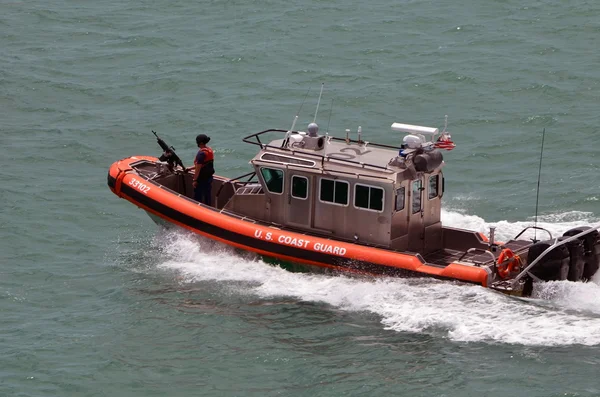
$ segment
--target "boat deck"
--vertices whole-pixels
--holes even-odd
[[[453,262],[456,262],[460,260],[474,263],[479,266],[493,264],[490,256],[482,251],[478,251],[465,254],[465,252],[451,249],[442,249],[423,256],[426,262],[432,264],[440,266],[446,266]],[[522,253],[529,248],[532,244],[530,241],[522,240],[512,240],[499,247],[495,255],[497,257],[503,248],[508,248],[518,254]]]

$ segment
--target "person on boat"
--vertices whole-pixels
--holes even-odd
[[[194,195],[195,200],[210,206],[211,204],[211,194],[214,170],[214,152],[207,144],[211,138],[202,133],[196,136],[196,142],[199,149],[194,161],[194,175],[193,179]]]

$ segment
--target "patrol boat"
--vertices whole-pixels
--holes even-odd
[[[487,236],[475,231],[443,226],[440,220],[444,186],[442,151],[455,148],[447,129],[392,123],[391,130],[404,135],[400,146],[373,143],[362,140],[360,126],[357,139],[351,139],[348,129],[342,138],[321,134],[316,124],[311,122],[306,131],[294,131],[295,120],[290,130],[270,129],[244,137],[242,141],[256,146],[259,152],[250,160],[251,172],[234,178],[214,175],[211,207],[194,201],[192,184],[193,172],[187,171],[173,149],[156,136],[164,152],[162,157],[134,156],[120,160],[111,165],[108,175],[108,185],[114,193],[146,211],[156,223],[177,225],[200,235],[285,263],[295,263],[353,273],[395,276],[427,276],[476,284],[512,295],[530,296],[534,282],[554,280],[587,281],[596,273],[600,265],[600,225],[575,228],[558,237],[541,227],[531,226],[504,243],[495,240],[493,227]],[[541,241],[522,239],[523,233],[532,227],[548,237]]]

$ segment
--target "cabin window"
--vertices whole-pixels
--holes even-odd
[[[308,178],[302,176],[298,176],[294,175],[292,178],[292,191],[291,193],[292,197],[299,199],[307,199],[308,195]]]
[[[267,190],[272,193],[279,194],[283,194],[284,180],[284,175],[283,171],[279,169],[267,168],[261,168],[261,173],[266,185]]]
[[[437,197],[439,192],[438,188],[439,184],[439,177],[438,175],[434,175],[429,178],[429,188],[428,197],[429,199],[433,199]]]
[[[415,214],[421,211],[422,201],[422,182],[420,179],[412,182],[412,213]]]
[[[384,190],[381,188],[357,184],[355,185],[354,206],[358,208],[362,208],[377,211],[383,211]]]
[[[320,179],[320,201],[335,204],[344,205],[348,205],[348,196],[349,186],[348,182],[326,179]]]
[[[396,190],[396,199],[395,210],[399,212],[400,211],[402,211],[405,207],[405,187],[402,187]]]

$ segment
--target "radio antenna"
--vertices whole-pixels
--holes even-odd
[[[319,107],[322,94],[323,93],[324,83],[322,83],[322,84],[318,101],[313,122],[314,124],[316,121],[316,119]]]
[[[543,152],[544,147],[545,131],[545,127],[543,130],[541,148],[539,166],[538,179],[537,184],[536,205],[534,225],[534,243],[537,243],[537,226],[538,210],[539,198],[540,184],[542,164]]]
[[[328,134],[328,132],[331,118],[333,106],[333,99],[332,97],[330,112],[327,128],[326,133],[327,136]]]
[[[301,104],[294,118],[291,128],[287,131],[284,139],[282,143],[281,148],[285,147],[289,141],[289,137],[291,133],[294,129],[299,116],[299,114],[308,95],[310,91],[310,87],[309,87]]]

